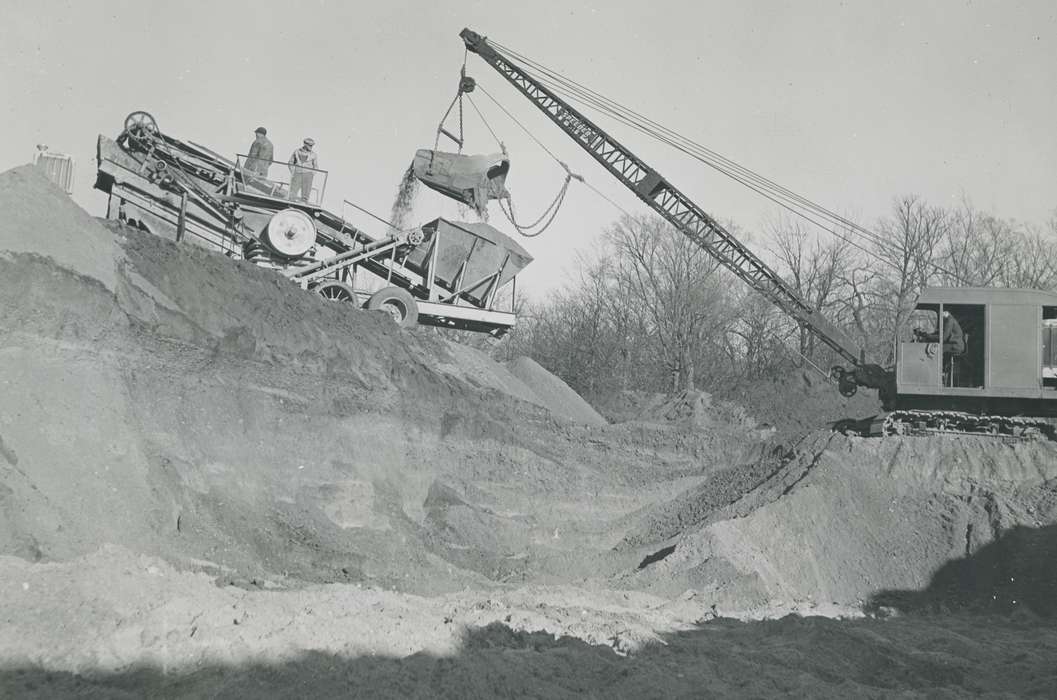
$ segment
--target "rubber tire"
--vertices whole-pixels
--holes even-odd
[[[352,287],[344,283],[333,280],[329,280],[319,284],[311,289],[328,301],[336,301],[349,302],[354,304],[358,304],[357,296]]]
[[[366,308],[370,310],[382,310],[387,312],[391,315],[398,326],[405,328],[414,326],[417,322],[418,314],[417,303],[410,293],[404,289],[397,287],[389,287],[377,292],[368,300]]]

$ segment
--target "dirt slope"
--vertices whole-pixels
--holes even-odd
[[[520,575],[529,561],[559,578],[577,575],[565,559],[581,545],[602,551],[620,538],[621,519],[669,496],[689,477],[727,466],[744,447],[714,448],[716,436],[684,436],[675,447],[665,438],[627,455],[617,451],[628,439],[626,432],[572,422],[543,408],[564,384],[550,377],[551,396],[544,401],[509,371],[468,348],[395,328],[384,316],[325,303],[264,269],[130,230],[113,232],[89,218],[30,167],[0,175],[0,192],[22,212],[1,225],[8,250],[0,260],[0,329],[4,358],[0,378],[12,400],[0,407],[0,514],[2,551],[36,560],[83,555],[107,541],[154,554],[197,561],[240,580],[278,573],[309,581],[372,581],[427,592]]]
[[[517,377],[530,387],[543,404],[556,414],[586,425],[604,425],[607,421],[585,400],[560,379],[546,370],[530,358],[521,356],[507,363],[506,367]]]
[[[428,696],[435,681],[451,696],[493,696],[538,687],[540,696],[692,696],[708,684],[720,695],[881,696],[924,689],[942,698],[1008,690],[1041,695],[1054,684],[1057,528],[1057,446],[1047,443],[1008,445],[977,439],[856,439],[819,431],[792,441],[789,422],[774,441],[739,407],[695,394],[657,403],[652,419],[605,425],[562,384],[525,362],[502,368],[481,354],[425,334],[401,331],[385,316],[325,302],[263,269],[139,232],[100,226],[30,167],[0,174],[0,179],[0,322],[0,695],[224,693],[232,696],[348,693]],[[716,614],[752,619],[803,613],[858,617],[865,611],[910,617],[852,622],[793,619],[738,625]],[[960,611],[932,620],[915,616],[921,611]]]
[[[627,585],[669,594],[690,588],[709,591],[723,610],[733,610],[795,602],[860,606],[882,591],[927,588],[934,573],[949,560],[972,556],[1016,527],[1039,528],[1057,523],[1057,445],[1045,441],[1006,445],[983,438],[909,438],[898,440],[861,439],[834,434],[814,434],[800,444],[766,482],[729,507],[696,514],[696,524],[685,528],[686,512],[697,500],[682,498],[657,510],[649,527],[654,531],[675,520],[681,527],[672,554],[632,576]],[[1057,595],[1057,581],[1051,581],[1052,591]]]

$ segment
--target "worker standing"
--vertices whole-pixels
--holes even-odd
[[[245,170],[267,178],[274,152],[273,144],[267,137],[267,131],[265,127],[261,126],[255,130],[255,140],[250,146],[245,165]]]
[[[291,174],[291,178],[289,199],[294,200],[308,201],[311,193],[315,170],[318,166],[316,153],[312,149],[315,143],[313,138],[305,138],[301,147],[295,150],[288,161]]]

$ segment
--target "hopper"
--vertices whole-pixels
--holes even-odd
[[[433,281],[451,292],[461,291],[463,297],[478,305],[484,305],[498,272],[497,288],[509,281],[532,261],[532,257],[518,242],[485,223],[452,222],[439,218],[424,225],[425,240],[410,252],[403,262],[408,268],[425,277],[429,277],[431,265]]]

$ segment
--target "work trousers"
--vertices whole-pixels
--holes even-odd
[[[308,201],[311,195],[312,185],[315,173],[307,171],[294,171],[291,176],[290,191],[289,199],[292,200]]]

